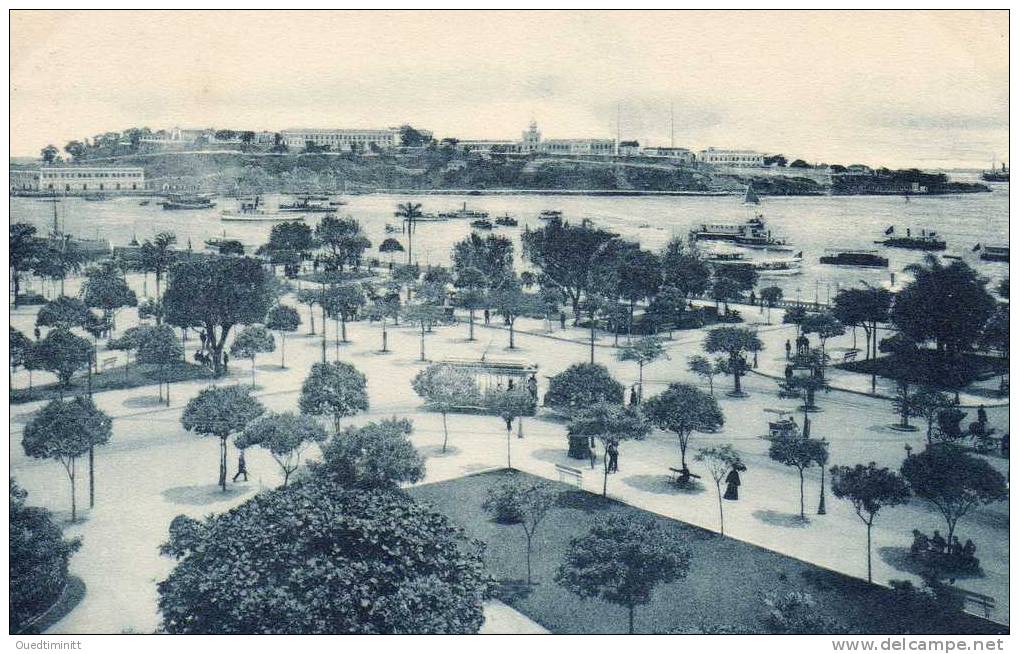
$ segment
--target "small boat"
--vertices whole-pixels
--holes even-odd
[[[1008,244],[1003,246],[984,246],[980,255],[980,260],[991,262],[1009,262],[1009,248]],[[978,243],[978,248],[980,247]]]
[[[192,210],[214,208],[216,204],[207,196],[188,194],[176,194],[167,196],[166,200],[160,203],[164,210]]]
[[[420,222],[444,222],[449,220],[441,215],[443,214],[423,213],[422,215],[415,218],[414,221],[415,223]]]
[[[487,219],[489,215],[487,212],[467,209],[466,201],[461,208],[450,212],[443,212],[438,214],[438,217],[442,219],[472,219],[483,220]]]
[[[539,213],[539,220],[546,220],[561,219],[563,215],[562,211],[556,210],[544,210]]]
[[[941,251],[946,249],[947,245],[945,241],[937,236],[937,233],[933,231],[921,230],[920,235],[914,236],[909,228],[906,231],[906,236],[903,237],[894,235],[894,226],[890,226],[884,233],[888,238],[883,240],[875,241],[875,243],[889,247],[927,251]]]
[[[334,212],[334,207],[322,203],[329,199],[323,196],[309,195],[298,195],[293,202],[279,205],[278,210],[282,212],[299,212],[322,213]]]
[[[783,258],[749,259],[744,253],[736,251],[716,251],[708,253],[705,260],[710,265],[719,267],[730,266],[736,267],[743,266],[751,268],[762,275],[792,275],[801,273],[802,257],[802,251],[791,257]]]
[[[387,223],[385,226],[385,233],[391,233],[402,232],[401,227],[397,226]]]
[[[147,206],[149,205],[151,201],[149,200],[144,200],[139,203],[139,206]]]
[[[820,263],[830,265],[864,267],[873,267],[886,268],[888,265],[888,259],[879,255],[876,250],[830,249],[825,249],[825,255],[820,257]]]
[[[267,211],[261,207],[261,198],[257,196],[253,198],[239,198],[239,210],[222,210],[220,220],[238,222],[290,222],[303,221],[305,216],[296,216],[290,212],[272,211]]]
[[[1007,165],[1003,163],[999,169],[993,163],[991,169],[982,172],[981,177],[983,181],[992,182],[1009,182],[1010,171]]]
[[[110,198],[107,195],[100,193],[98,194],[92,194],[84,196],[83,198],[85,201],[96,202],[106,201]]]
[[[486,230],[490,230],[494,228],[492,222],[486,219],[479,219],[471,222],[472,228]]]
[[[497,225],[504,226],[518,226],[518,221],[507,213],[503,216],[497,218],[495,222]]]
[[[344,206],[344,205],[348,204],[346,201],[342,200],[330,200],[328,203],[329,206],[334,207]]]

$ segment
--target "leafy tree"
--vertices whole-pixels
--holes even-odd
[[[701,355],[696,355],[688,359],[688,370],[708,381],[709,387],[709,395],[713,396],[713,378],[718,374],[727,374],[727,368],[725,360],[720,358],[713,361]]]
[[[113,329],[116,311],[122,307],[128,306],[132,307],[137,305],[137,296],[128,286],[122,270],[112,262],[104,262],[92,268],[87,272],[82,291],[82,299],[88,307],[102,309],[104,319]]]
[[[1006,303],[999,303],[990,318],[984,326],[980,337],[979,344],[981,348],[995,348],[1001,352],[1005,360],[1009,359],[1010,335],[1009,331],[1010,323],[1010,305]]]
[[[37,412],[26,426],[22,438],[22,445],[26,455],[33,458],[56,460],[63,465],[70,483],[71,499],[71,522],[76,521],[76,494],[77,458],[88,453],[90,461],[94,460],[91,453],[94,447],[108,442],[112,431],[112,421],[106,414],[96,408],[89,398],[79,397],[68,401],[56,400],[50,402]]]
[[[244,245],[239,241],[231,239],[225,239],[218,242],[218,251],[221,256],[243,256],[245,253]]]
[[[936,443],[928,446],[923,452],[908,455],[899,470],[908,483],[913,494],[929,503],[938,510],[947,522],[947,542],[951,543],[958,521],[979,504],[988,504],[1008,498],[1008,488],[1005,478],[985,460],[968,454],[956,445],[945,443]]]
[[[876,462],[871,462],[866,466],[858,464],[853,467],[845,466],[835,466],[831,467],[832,483],[832,491],[836,497],[850,501],[857,515],[867,527],[867,560],[868,582],[872,581],[871,544],[871,531],[874,520],[881,508],[907,503],[910,495],[909,489],[905,481],[899,474],[886,468],[878,468]]]
[[[469,325],[468,341],[475,341],[474,330],[475,311],[485,305],[486,297],[485,293],[488,283],[488,279],[480,269],[473,267],[469,267],[457,272],[454,285],[458,290],[458,298],[461,304],[468,309]]]
[[[629,310],[628,333],[632,333],[635,307],[637,303],[654,296],[662,286],[662,264],[658,256],[648,250],[634,249],[625,252],[618,263],[617,272],[618,279],[617,288],[618,295],[629,303]]]
[[[390,255],[390,263],[392,266],[393,260],[392,253],[399,252],[404,252],[404,247],[396,238],[386,238],[379,246],[379,252],[381,253]]]
[[[275,340],[271,332],[264,325],[248,325],[237,334],[230,348],[231,356],[251,359],[252,388],[255,388],[255,359],[257,354],[275,352]]]
[[[927,424],[926,433],[927,443],[930,444],[933,440],[933,436],[939,413],[943,410],[951,406],[950,398],[945,394],[929,388],[923,388],[913,396],[913,402],[916,415],[924,418]]]
[[[717,431],[724,423],[724,417],[720,408],[714,398],[693,386],[688,384],[672,383],[665,391],[649,399],[645,404],[645,410],[651,422],[661,429],[672,432],[678,437],[681,453],[682,469],[688,469],[685,457],[690,437],[694,431],[707,432]]]
[[[156,286],[156,295],[157,299],[161,297],[161,283],[163,278],[176,258],[176,253],[172,247],[176,242],[176,235],[171,232],[159,232],[151,241],[145,240],[140,247],[141,270],[154,273]]]
[[[47,335],[32,348],[33,359],[38,363],[38,368],[49,371],[57,375],[62,389],[69,388],[72,377],[78,371],[89,366],[92,361],[94,354],[93,346],[85,339],[78,336],[63,328],[54,328]]]
[[[757,272],[751,265],[745,264],[722,266],[716,271],[716,279],[727,279],[732,281],[738,291],[737,296],[741,293],[751,291],[756,285],[759,277]]]
[[[9,226],[9,269],[14,291],[14,307],[18,307],[20,299],[21,280],[23,275],[31,271],[36,264],[41,250],[41,241],[36,235],[36,227],[26,223],[14,223]]]
[[[522,237],[524,253],[532,264],[539,268],[546,278],[565,293],[572,305],[574,316],[574,326],[578,323],[581,297],[592,285],[592,259],[609,248],[609,242],[618,241],[617,235],[604,230],[597,229],[586,223],[579,226],[553,219],[540,229],[525,231]]]
[[[334,431],[338,432],[341,418],[354,415],[359,412],[368,410],[368,401],[365,376],[350,364],[340,361],[329,363],[313,363],[310,373],[303,383],[299,403],[300,410],[303,414],[315,416],[329,416],[333,419]]]
[[[263,414],[265,409],[261,403],[251,395],[250,389],[235,385],[222,387],[212,387],[204,389],[189,401],[182,414],[181,422],[184,429],[202,436],[217,436],[220,442],[219,463],[219,484],[223,492],[226,492],[227,463],[227,440],[231,434],[241,432],[249,423]]]
[[[48,165],[54,163],[58,157],[59,151],[56,147],[50,144],[40,150],[40,155],[44,164]]]
[[[275,300],[269,274],[256,259],[244,258],[215,258],[190,260],[179,263],[172,269],[169,284],[163,299],[168,323],[182,327],[198,325],[205,331],[215,373],[218,377],[224,373],[222,354],[229,332],[236,324],[253,324],[262,321]]]
[[[503,316],[509,327],[509,349],[515,349],[514,334],[515,320],[522,315],[541,311],[537,296],[523,292],[519,280],[515,277],[509,277],[497,288],[489,293],[489,302],[497,314]]]
[[[685,578],[690,566],[690,552],[684,541],[673,532],[651,518],[612,515],[606,521],[596,524],[587,535],[571,539],[570,548],[556,575],[556,582],[582,598],[595,597],[626,608],[628,612],[628,633],[634,633],[634,613],[637,606],[648,603],[655,588],[659,585]]]
[[[159,325],[145,329],[140,335],[137,348],[137,361],[142,364],[158,365],[160,382],[166,386],[166,396],[165,400],[168,407],[170,402],[169,391],[170,379],[165,375],[166,367],[182,361],[184,357],[184,351],[172,328],[166,325]]]
[[[427,361],[425,346],[425,339],[426,333],[431,332],[433,325],[443,319],[445,313],[442,307],[428,302],[418,302],[408,306],[405,312],[405,318],[408,323],[415,323],[419,326],[420,334],[420,360],[423,362]]]
[[[163,631],[170,633],[233,634],[269,633],[298,634],[374,633],[439,634],[475,633],[483,623],[483,603],[490,589],[479,542],[467,540],[462,530],[403,494],[377,490],[349,490],[329,479],[309,479],[281,489],[260,493],[235,509],[197,521],[180,515],[171,525],[170,539],[160,550],[178,560],[175,569],[157,586]]]
[[[996,289],[997,293],[1004,299],[1008,299],[1009,295],[1009,278],[1006,277],[1000,281]]]
[[[513,243],[509,238],[491,233],[484,237],[472,232],[469,236],[454,245],[452,252],[452,268],[457,278],[470,269],[480,271],[484,278],[483,287],[487,290],[498,288],[502,282],[513,275]]]
[[[646,336],[631,342],[619,350],[618,357],[620,361],[632,361],[638,363],[638,382],[639,396],[643,400],[643,366],[662,358],[669,359],[668,354],[660,338],[656,336]]]
[[[323,442],[326,438],[325,430],[312,418],[288,412],[267,414],[247,424],[242,432],[235,438],[234,443],[237,448],[242,450],[255,445],[265,448],[280,467],[284,477],[283,486],[287,486],[290,477],[300,465],[301,456],[310,444]]]
[[[74,158],[82,157],[87,154],[88,150],[87,139],[84,143],[77,140],[71,140],[65,145],[64,150]]]
[[[808,163],[801,159],[797,159],[790,163],[788,167],[799,168],[807,168],[812,167]]]
[[[786,593],[770,593],[764,597],[764,603],[768,610],[765,622],[769,633],[778,634],[823,634],[846,633],[846,628],[839,621],[821,612],[817,603],[809,593],[794,591]]]
[[[733,394],[738,396],[743,394],[740,383],[740,379],[745,373],[747,367],[744,358],[745,353],[763,350],[763,344],[754,330],[736,327],[718,327],[709,332],[704,344],[705,350],[709,353],[723,353],[729,358],[729,369],[733,375],[734,385]]]
[[[503,483],[504,489],[501,495],[505,500],[500,509],[496,509],[492,502],[486,501],[483,508],[497,518],[499,511],[508,511],[519,518],[516,522],[522,526],[526,540],[526,557],[527,585],[532,584],[532,566],[533,538],[538,527],[555,505],[559,495],[549,482],[524,480],[518,481],[508,480]]]
[[[27,492],[20,488],[12,477],[9,481],[9,531],[10,627],[11,633],[21,633],[30,627],[30,620],[44,611],[56,601],[63,591],[68,577],[68,563],[71,556],[80,548],[81,538],[65,539],[62,528],[55,523],[47,510],[26,505]]]
[[[789,432],[770,438],[769,457],[773,460],[784,465],[796,468],[799,474],[800,486],[800,517],[805,520],[804,497],[804,472],[825,456],[819,451],[828,447],[822,441],[805,437],[798,433]]]
[[[769,324],[771,319],[771,309],[774,308],[783,297],[783,292],[781,288],[776,286],[768,286],[760,290],[759,296],[761,301],[768,309],[768,317]]]
[[[331,438],[323,451],[323,462],[314,468],[318,472],[328,474],[346,488],[355,489],[395,489],[402,483],[416,483],[425,476],[424,460],[408,439],[414,428],[411,420],[393,418],[371,423],[358,427],[348,427]]]
[[[732,470],[746,469],[738,452],[730,444],[725,445],[700,448],[694,456],[694,460],[705,464],[715,484],[718,501],[720,520],[720,535],[724,537],[724,517],[721,484]]]
[[[300,261],[316,246],[312,228],[302,222],[288,221],[275,224],[271,230],[268,243],[261,248],[259,253],[268,255],[273,263],[283,263],[287,277],[297,276]]]
[[[300,313],[296,309],[288,305],[278,304],[271,308],[266,318],[265,324],[267,329],[273,330],[279,333],[281,341],[281,368],[286,368],[285,361],[285,354],[286,332],[296,332],[301,323]]]
[[[645,313],[645,319],[650,321],[656,333],[666,326],[671,335],[674,328],[682,324],[687,305],[687,301],[685,295],[675,287],[669,286],[663,286],[651,300]]]
[[[600,364],[578,363],[557,374],[550,379],[548,390],[544,397],[544,404],[563,413],[569,414],[601,402],[622,404],[624,395],[624,387],[612,377],[607,368]]]
[[[666,246],[662,258],[663,281],[666,286],[674,288],[684,297],[700,295],[708,289],[711,277],[711,270],[700,254],[695,248],[687,246],[681,238],[673,237]]]
[[[831,312],[826,311],[818,313],[810,314],[801,325],[801,331],[806,334],[816,334],[820,340],[821,344],[821,353],[824,354],[827,339],[837,336],[843,335],[846,331],[843,325]]]
[[[892,403],[896,411],[900,416],[901,420],[898,426],[904,430],[916,431],[909,423],[909,418],[920,416],[922,398],[919,393],[912,391],[909,382],[905,380],[898,380],[896,387],[896,393],[893,398]]]
[[[446,452],[448,436],[447,413],[456,408],[478,406],[481,400],[478,385],[473,376],[458,368],[445,364],[432,364],[419,372],[412,381],[413,390],[425,400],[429,408],[442,413],[444,436],[442,452]]]
[[[986,288],[987,280],[979,276],[969,265],[962,261],[953,261],[946,267],[937,256],[928,255],[922,264],[907,266],[906,271],[914,274],[914,280],[897,293],[891,313],[891,320],[905,334],[918,343],[934,340],[940,355],[952,357],[971,347],[979,338],[979,327],[985,324],[995,309],[996,303]]]
[[[404,222],[407,235],[408,244],[407,249],[407,263],[409,266],[412,262],[412,246],[413,232],[415,231],[417,219],[423,216],[421,209],[422,205],[419,203],[406,202],[398,205],[394,216],[400,219]]]
[[[603,402],[589,407],[574,415],[568,426],[568,435],[572,438],[597,438],[602,441],[605,452],[610,444],[618,446],[620,442],[627,440],[643,440],[650,432],[650,425],[637,407],[631,406],[627,407]],[[603,496],[607,496],[607,480],[609,472],[609,456],[603,456]]]
[[[52,239],[40,243],[40,251],[33,267],[36,274],[60,282],[60,294],[64,295],[64,282],[68,276],[79,273],[86,261],[83,251],[76,243],[65,236],[63,239]]]
[[[787,308],[783,316],[783,324],[794,324],[797,328],[797,336],[800,336],[802,323],[807,319],[808,313],[805,307],[801,305],[796,305],[791,307]]]
[[[147,325],[139,325],[126,329],[118,338],[112,338],[106,343],[106,348],[110,350],[121,351],[125,352],[125,380],[127,380],[130,367],[130,355],[132,351],[136,351],[140,346],[143,335],[154,327]]]
[[[89,314],[89,308],[80,299],[64,296],[60,296],[42,306],[36,316],[36,326],[53,327],[68,329],[83,326]]]
[[[33,342],[21,332],[9,326],[9,368],[12,374],[19,367],[24,366],[31,350],[33,346]],[[13,381],[11,377],[9,380],[9,387],[13,390]]]
[[[354,218],[339,218],[331,214],[327,214],[316,227],[315,234],[320,242],[329,248],[334,261],[338,262],[341,271],[345,264],[358,265],[364,250],[371,245],[365,237],[361,225]]]
[[[314,306],[319,305],[323,299],[324,295],[321,289],[304,289],[297,292],[297,302],[308,306],[310,323],[309,335],[315,335]],[[326,328],[323,324],[323,330]]]
[[[341,285],[339,286],[331,286],[324,290],[321,302],[324,309],[327,313],[340,322],[340,338],[343,343],[348,343],[346,323],[356,318],[358,313],[366,304],[365,295],[361,287],[354,285]]]
[[[728,315],[729,309],[729,302],[739,299],[740,295],[740,288],[738,283],[729,277],[719,276],[713,282],[711,288],[711,296],[715,301],[717,310],[719,302],[724,303],[724,310]]]

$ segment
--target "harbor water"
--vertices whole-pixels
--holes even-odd
[[[897,234],[935,230],[948,244],[947,250],[938,254],[962,257],[994,283],[1008,275],[1008,263],[981,262],[974,246],[1008,244],[1008,184],[993,184],[991,193],[932,196],[860,196],[764,197],[760,206],[744,207],[740,197],[532,195],[509,194],[421,195],[399,193],[346,196],[336,213],[359,219],[377,254],[377,246],[388,236],[407,244],[394,213],[399,203],[420,203],[425,213],[445,212],[464,207],[489,212],[491,221],[507,213],[519,221],[518,227],[498,227],[492,232],[513,238],[520,258],[519,235],[525,227],[540,228],[539,212],[548,209],[561,210],[565,220],[578,223],[585,218],[649,249],[660,250],[673,236],[684,237],[702,223],[738,223],[760,211],[773,235],[787,240],[793,251],[771,256],[787,257],[802,250],[803,261],[800,275],[762,275],[760,286],[776,285],[783,289],[785,298],[824,302],[841,288],[865,283],[888,286],[893,272],[900,283],[904,266],[923,260],[924,252],[883,247],[874,243],[893,224]],[[108,239],[114,245],[127,245],[135,237],[139,242],[165,230],[176,233],[179,247],[204,250],[207,238],[239,239],[250,250],[266,241],[273,223],[222,222],[221,211],[238,208],[236,199],[219,197],[213,210],[163,211],[155,197],[143,207],[139,197],[118,197],[99,202],[71,197],[55,202],[56,216],[62,230],[79,237]],[[473,231],[469,220],[418,223],[413,240],[413,257],[420,264],[448,264],[451,245]],[[43,234],[52,229],[55,204],[45,199],[17,197],[10,199],[11,221],[35,224]],[[890,261],[887,269],[829,266],[818,262],[828,248],[877,250]],[[324,214],[308,213],[304,220],[314,227]],[[284,198],[268,196],[265,202],[270,209]],[[396,253],[396,261],[405,260],[405,253]],[[387,233],[386,224],[397,227],[395,232]]]

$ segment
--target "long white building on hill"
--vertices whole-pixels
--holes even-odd
[[[400,146],[400,130],[395,128],[379,129],[334,129],[296,128],[280,131],[283,141],[291,151],[303,148],[310,142],[317,146],[327,146],[333,151],[349,151],[355,149],[363,151],[368,151],[374,146],[381,149],[390,149]]]
[[[56,166],[43,166],[39,168],[15,170],[10,170],[10,189],[11,193],[28,192],[52,192],[58,194],[113,193],[145,190],[145,179],[144,170],[139,167]]]

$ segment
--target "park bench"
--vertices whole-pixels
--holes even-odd
[[[963,600],[963,610],[968,613],[989,619],[996,606],[996,601],[993,597],[979,593],[955,587],[950,587],[951,592],[955,594]]]
[[[104,357],[101,361],[101,370],[105,371],[116,366],[117,360],[116,355],[111,357]]]
[[[669,469],[671,474],[670,481],[675,484],[681,485],[689,482],[691,478],[700,479],[700,475],[695,474],[690,472],[688,468],[678,469],[670,467]]]
[[[858,353],[859,355],[860,350],[856,349],[850,349],[843,354],[842,363],[845,364],[856,360]]]
[[[580,488],[582,487],[582,469],[560,464],[555,464],[555,468],[557,475],[558,481],[572,484]]]

